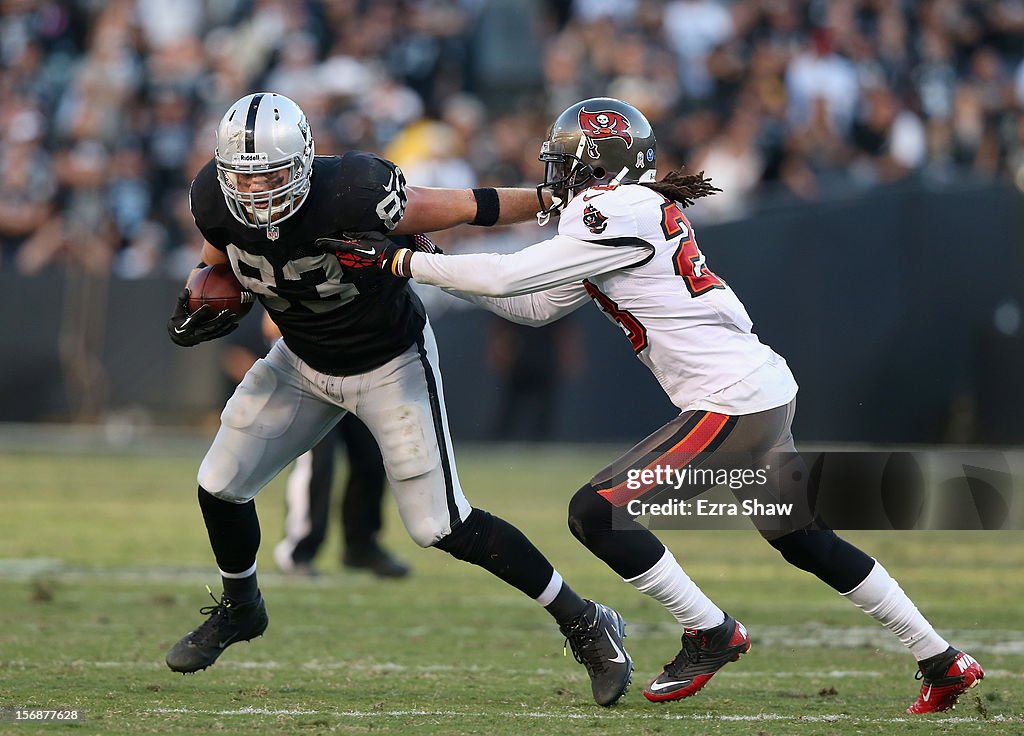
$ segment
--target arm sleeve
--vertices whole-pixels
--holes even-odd
[[[580,281],[586,278],[640,263],[651,255],[655,246],[634,237],[628,244],[619,241],[614,244],[584,241],[570,236],[557,235],[549,240],[510,254],[473,254],[449,256],[415,253],[411,257],[411,274],[418,282],[438,286],[447,290],[480,296],[505,297],[522,295]]]
[[[516,323],[531,326],[541,326],[554,321],[574,311],[591,299],[580,281],[552,288],[545,291],[512,297],[487,297],[468,294],[456,291],[449,292],[457,296],[482,307],[504,318]]]

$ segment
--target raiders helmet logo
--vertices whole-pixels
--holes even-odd
[[[621,114],[610,110],[591,112],[581,109],[579,113],[579,123],[581,130],[587,139],[588,153],[595,158],[599,155],[594,141],[618,138],[626,143],[627,148],[631,147],[632,137],[629,131],[631,122]]]
[[[604,215],[592,205],[588,204],[584,209],[582,219],[584,224],[592,233],[597,234],[603,233],[607,227],[608,218]]]

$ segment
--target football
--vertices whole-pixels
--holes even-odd
[[[239,319],[249,312],[256,300],[253,292],[243,287],[228,264],[214,264],[205,267],[195,273],[189,280],[187,284],[190,294],[188,305],[189,312],[193,313],[204,304],[209,304],[215,315],[226,309]]]

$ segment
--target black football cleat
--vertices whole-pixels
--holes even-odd
[[[247,641],[262,635],[268,626],[268,616],[265,604],[261,594],[252,602],[239,605],[223,594],[217,605],[201,608],[200,613],[209,617],[199,627],[185,635],[166,654],[166,663],[171,670],[185,674],[205,669],[214,663],[226,647],[239,642]]]
[[[593,697],[599,705],[608,707],[616,703],[627,690],[631,681],[633,663],[623,644],[625,636],[625,626],[623,618],[610,607],[588,600],[583,614],[560,628],[577,661],[585,666],[591,679]]]
[[[945,653],[929,660],[930,664],[921,663],[916,677],[923,681],[918,699],[905,711],[912,714],[918,714],[947,711],[955,708],[959,697],[969,689],[977,685],[985,676],[984,670],[976,660],[966,653],[951,647]]]
[[[347,547],[342,558],[342,564],[345,568],[368,571],[381,578],[403,578],[409,575],[411,570],[410,566],[377,544],[372,544],[366,547]]]
[[[744,626],[726,613],[726,619],[722,624],[705,630],[685,629],[682,638],[682,648],[673,661],[665,665],[664,671],[645,688],[644,695],[650,702],[661,702],[682,699],[693,695],[703,688],[715,673],[731,661],[735,661],[750,649],[751,644]]]

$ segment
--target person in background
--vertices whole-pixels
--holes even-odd
[[[349,569],[366,570],[381,578],[402,578],[408,576],[411,567],[381,546],[379,536],[383,523],[382,515],[386,482],[386,473],[379,446],[366,425],[350,412],[315,446],[296,460],[286,482],[286,511],[284,536],[274,549],[274,561],[283,572],[305,575],[316,575],[314,561],[323,544],[328,530],[338,444],[344,445],[348,461],[348,474],[340,504],[340,521],[343,549],[340,564]],[[263,319],[263,332],[270,343],[279,338],[280,333],[268,315]]]

